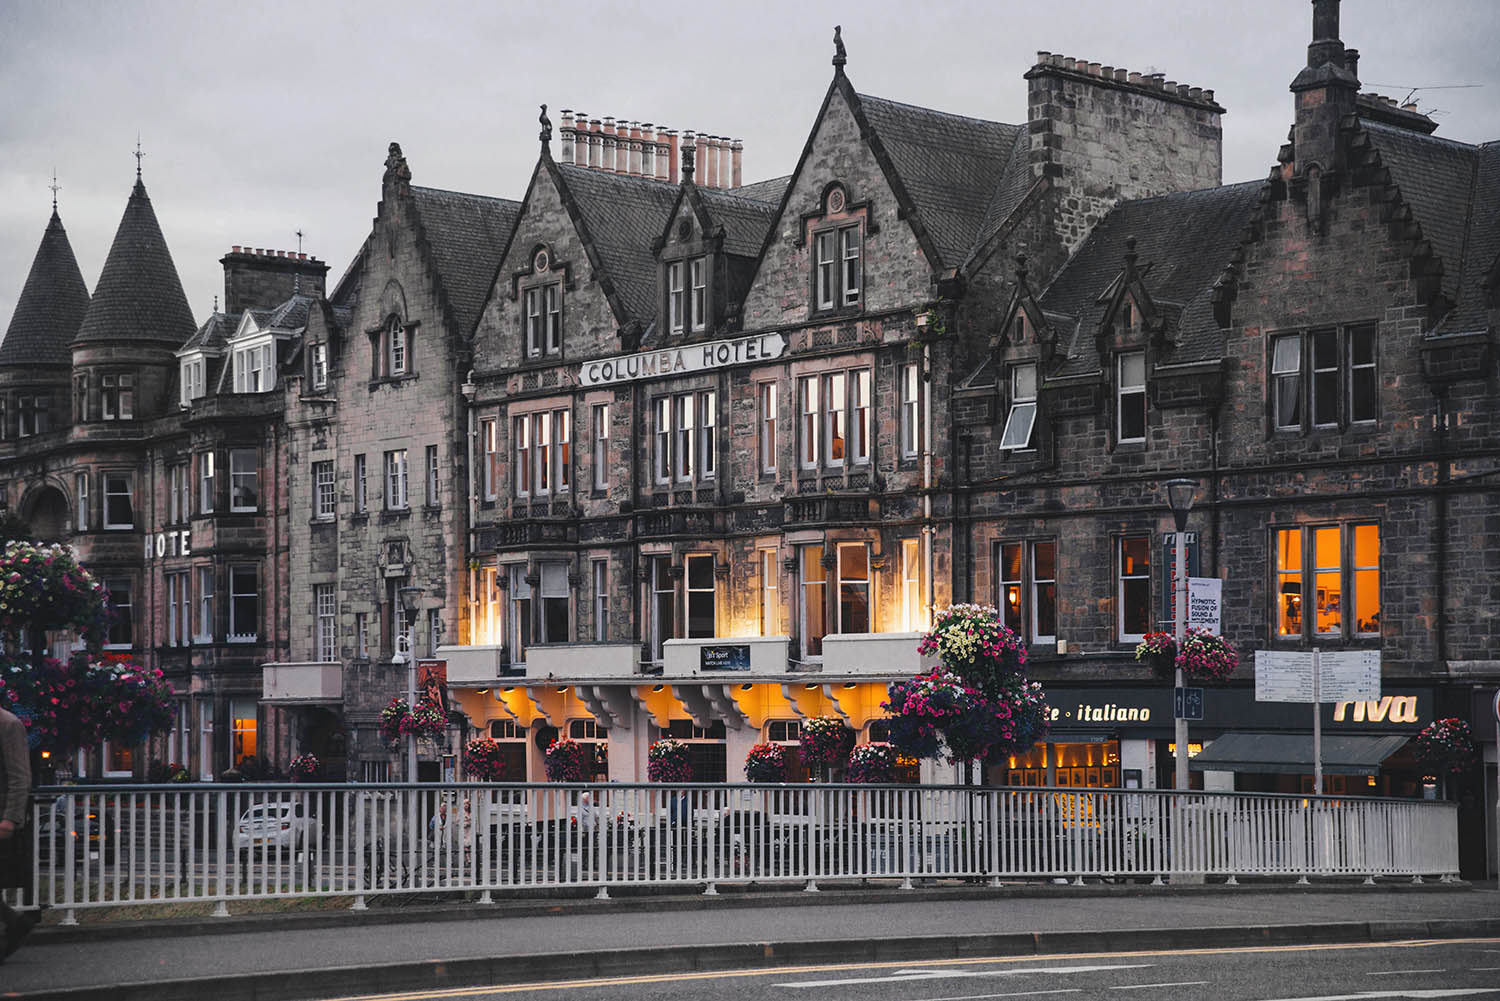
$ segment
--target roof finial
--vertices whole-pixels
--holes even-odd
[[[145,155],[142,151],[141,144],[140,134],[138,133],[136,150],[134,154],[137,160],[137,179],[141,180],[141,161]]]
[[[52,200],[52,206],[54,214],[57,212],[58,205],[57,200],[57,194],[60,188],[57,182],[57,174],[54,166],[53,175],[53,182],[50,186],[53,195]]]
[[[300,228],[294,232],[298,240],[298,253],[302,254],[302,249],[304,234],[304,232]]]
[[[542,127],[539,136],[541,142],[544,147],[549,146],[552,136],[552,124],[547,114],[547,105],[544,103],[539,106],[541,110],[538,121]]]
[[[1135,235],[1127,236],[1124,258],[1127,276],[1133,277],[1136,269],[1137,256],[1136,245],[1137,241]]]
[[[213,298],[213,314],[217,314],[219,311],[219,297],[216,293]]]
[[[1015,273],[1019,284],[1024,284],[1028,273],[1027,262],[1027,256],[1025,252],[1020,252],[1015,255],[1016,269]]]
[[[846,49],[841,37],[841,25],[835,25],[834,36],[835,54],[832,60],[832,65],[841,69],[847,62],[847,56]]]

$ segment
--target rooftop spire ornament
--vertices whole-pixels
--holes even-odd
[[[142,151],[140,137],[138,132],[137,146],[134,155],[137,160],[137,175],[138,181],[141,177],[141,161],[145,155]]]
[[[835,54],[832,60],[832,65],[838,68],[842,68],[847,62],[847,54],[846,49],[841,37],[841,25],[835,25],[834,36]]]
[[[53,183],[49,186],[52,193],[52,204],[53,212],[56,213],[58,205],[57,202],[57,194],[60,188],[57,182],[57,176],[55,166],[53,172]]]
[[[540,105],[539,123],[542,127],[539,136],[541,142],[544,146],[549,144],[552,137],[552,124],[547,114],[547,105],[544,103]]]

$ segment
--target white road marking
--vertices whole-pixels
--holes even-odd
[[[1374,971],[1366,971],[1366,975],[1373,976],[1438,973],[1447,972],[1443,969],[1416,969],[1412,970]]]
[[[1068,993],[1080,993],[1082,989],[1055,989],[1028,992],[1010,993],[1001,993],[977,995],[955,996],[939,998],[921,999],[921,1001],[983,1001],[983,999],[991,999],[1029,997],[1042,995]]]
[[[1490,967],[1486,968],[1470,968],[1470,972],[1487,972],[1500,971],[1500,967]]]
[[[797,989],[802,988],[842,986],[861,984],[903,982],[923,980],[1009,976],[1025,974],[1063,974],[1147,968],[1153,964],[1110,964],[1100,965],[1046,967],[1031,967],[1020,969],[969,970],[959,969],[948,970],[916,969],[910,968],[897,970],[886,976],[778,983],[771,986]]]
[[[1161,983],[1111,986],[1109,989],[1118,990],[1129,990],[1168,987],[1193,986],[1207,985],[1210,982],[1204,981],[1198,981],[1194,982],[1183,982]]]
[[[1341,995],[1275,999],[1264,999],[1264,1001],[1370,1001],[1370,999],[1391,998],[1434,999],[1475,995],[1500,992],[1500,986],[1485,988],[1455,989],[1417,989],[1361,992]]]

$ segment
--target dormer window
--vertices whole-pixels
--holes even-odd
[[[553,283],[526,289],[524,294],[527,356],[534,358],[560,354],[561,344],[561,331],[560,312],[561,284]]]
[[[1147,405],[1145,352],[1123,352],[1117,358],[1116,404],[1117,410],[1117,442],[1144,442],[1146,434],[1146,411]]]
[[[397,317],[392,317],[387,332],[386,342],[387,354],[387,374],[394,377],[407,374],[409,365],[408,350],[408,331]]]
[[[683,260],[670,262],[667,266],[668,274],[668,299],[669,327],[672,334],[680,334],[689,330],[697,332],[707,329],[707,259],[704,255]]]
[[[190,405],[192,401],[205,395],[205,360],[201,357],[185,358],[180,362],[180,404],[185,407]]]
[[[1012,365],[1010,372],[1010,408],[1000,444],[1001,449],[1024,450],[1031,448],[1037,405],[1038,368],[1035,362]]]
[[[266,342],[236,348],[233,357],[235,393],[259,393],[268,391],[274,388],[274,379],[271,367],[272,347],[271,343]]]
[[[312,345],[310,354],[311,386],[314,390],[321,390],[327,388],[328,368],[327,343],[317,343]]]
[[[814,235],[816,301],[819,311],[856,306],[860,303],[862,282],[862,236],[860,226],[854,225],[824,230]]]

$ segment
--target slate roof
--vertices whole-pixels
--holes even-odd
[[[771,203],[773,206],[778,205],[792,179],[792,174],[743,185],[737,188],[729,189],[729,193],[745,198]]]
[[[680,190],[677,184],[567,165],[555,165],[600,260],[602,273],[609,280],[626,315],[620,321],[635,320],[645,325],[654,321],[657,267],[651,244],[660,236]]]
[[[1107,304],[1100,301],[1123,272],[1127,238],[1136,238],[1137,270],[1154,302],[1167,315],[1178,345],[1164,361],[1172,365],[1206,361],[1222,356],[1221,334],[1212,314],[1211,290],[1232,257],[1258,201],[1263,181],[1253,181],[1202,190],[1120,202],[1108,213],[1038,299],[1067,351],[1067,360],[1057,376],[1086,375],[1100,369],[1094,338]]]
[[[195,350],[216,351],[221,352],[226,349],[228,336],[237,329],[238,321],[222,312],[215,311],[178,350],[183,352]]]
[[[1482,281],[1500,251],[1497,226],[1500,222],[1500,144],[1471,145],[1367,120],[1361,123],[1433,248],[1444,262],[1443,292],[1456,305],[1453,313],[1440,324],[1439,330],[1458,332],[1485,329],[1488,323]]]
[[[725,229],[724,249],[726,253],[748,257],[758,257],[775,217],[778,203],[758,200],[741,196],[738,191],[698,188],[698,193],[714,222]]]
[[[88,308],[90,297],[59,215],[54,208],[0,347],[0,365],[71,365],[70,342],[79,329]]]
[[[915,207],[918,218],[931,237],[944,264],[955,268],[963,264],[980,238],[986,220],[997,214],[1002,220],[1009,209],[1003,208],[1004,198],[1020,199],[1013,186],[1002,186],[1026,130],[1022,127],[936,111],[861,94],[857,97],[865,117],[886,152]]]
[[[142,181],[137,178],[89,306],[72,344],[119,340],[169,343],[175,349],[192,337],[196,328],[179,277]]]
[[[465,336],[470,335],[475,327],[508,240],[519,216],[520,203],[512,200],[413,186],[411,191],[424,232],[456,322]]]

